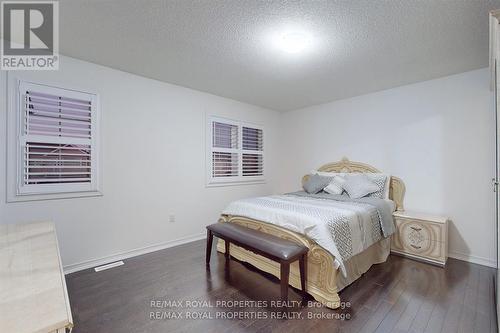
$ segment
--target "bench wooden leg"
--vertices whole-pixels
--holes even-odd
[[[305,297],[307,293],[306,290],[306,283],[307,275],[306,277],[307,271],[307,254],[306,252],[299,260],[300,274],[302,293],[303,293],[303,297]]]
[[[207,265],[210,263],[211,251],[212,249],[213,235],[211,231],[207,229],[207,236],[206,253],[206,263]]]
[[[281,262],[280,272],[281,278],[281,297],[282,301],[288,301],[288,293],[289,273],[290,263],[286,262]]]
[[[225,242],[225,256],[226,260],[229,260],[230,258],[230,242],[228,240],[224,240]]]

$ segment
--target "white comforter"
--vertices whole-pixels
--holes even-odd
[[[314,197],[300,196],[289,194],[238,200],[231,203],[222,213],[228,215],[241,216],[277,225],[307,236],[335,256],[336,268],[340,266],[343,274],[345,275],[344,261],[361,252],[384,237],[381,227],[381,215],[376,206],[363,202],[340,201]],[[388,205],[392,204],[391,200]]]

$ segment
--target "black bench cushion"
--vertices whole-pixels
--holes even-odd
[[[261,251],[282,260],[287,260],[307,251],[307,247],[285,239],[281,238],[256,230],[245,227],[232,223],[225,222],[223,223],[217,223],[207,226],[207,229],[211,230],[213,233],[222,237],[228,237],[229,239],[241,244],[242,246],[246,245]]]

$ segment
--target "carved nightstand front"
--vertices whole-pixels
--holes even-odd
[[[438,265],[444,266],[448,256],[448,218],[417,213],[397,211],[393,214],[396,226],[396,233],[392,236],[391,247],[391,252]]]

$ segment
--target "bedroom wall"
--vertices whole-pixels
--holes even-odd
[[[325,163],[338,160],[344,156],[373,165],[383,171],[401,177],[406,184],[406,209],[450,216],[452,222],[449,229],[449,242],[450,256],[488,265],[495,266],[495,242],[494,203],[491,180],[494,175],[494,129],[493,96],[489,89],[489,73],[486,68],[439,79],[428,81],[303,109],[284,113],[281,119],[284,130],[283,161],[285,165],[279,186],[280,191],[290,191],[298,189],[300,177]]]
[[[274,188],[278,161],[279,113],[216,96],[153,80],[70,58],[62,57],[59,71],[30,71],[11,73],[21,78],[99,93],[102,107],[101,137],[102,161],[102,197],[98,197],[6,203],[6,186],[3,180],[0,187],[0,223],[21,223],[34,221],[51,220],[56,224],[63,264],[69,271],[122,257],[156,249],[180,242],[204,237],[206,225],[217,221],[218,214],[229,201],[239,198],[271,194]],[[206,188],[205,183],[205,113],[257,123],[265,126],[265,161],[268,182],[264,184]],[[6,72],[0,71],[0,175],[6,175]],[[169,223],[170,214],[176,215],[176,223]]]
[[[27,79],[94,91],[100,93],[102,109],[102,159],[103,197],[98,197],[6,203],[6,186],[0,186],[0,223],[21,223],[51,219],[56,223],[64,265],[69,271],[122,257],[204,237],[204,226],[217,220],[218,213],[230,201],[240,198],[296,190],[301,176],[322,164],[345,157],[371,164],[384,171],[401,177],[407,185],[406,209],[448,215],[453,221],[450,227],[450,255],[482,264],[494,265],[495,250],[493,210],[494,204],[491,182],[494,172],[494,140],[493,97],[488,88],[489,74],[487,68],[290,112],[280,113],[189,89],[149,79],[63,56],[59,72],[18,72],[13,75]],[[263,124],[266,130],[266,162],[267,180],[266,184],[206,188],[205,183],[205,117],[206,113]],[[6,175],[6,73],[0,70],[0,125],[0,174]],[[176,223],[168,223],[171,214],[176,216]]]

